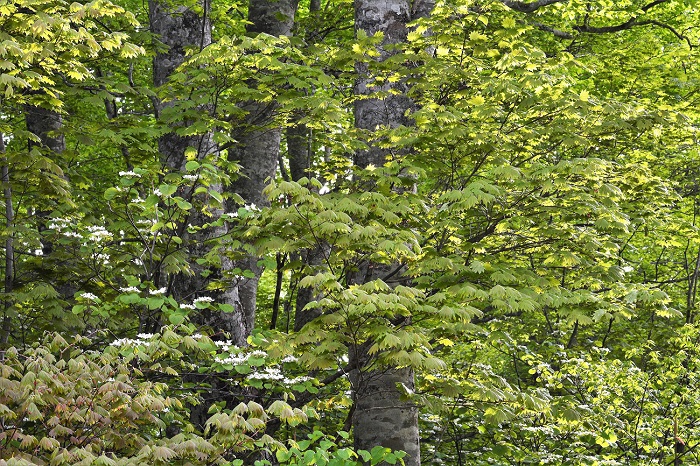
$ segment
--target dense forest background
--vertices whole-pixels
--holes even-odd
[[[700,464],[700,328],[697,324],[700,262],[699,196],[700,9],[694,0],[382,0],[169,0],[129,1],[0,0],[0,164],[2,185],[0,331],[0,465],[273,465]]]

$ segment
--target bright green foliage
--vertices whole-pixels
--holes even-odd
[[[152,89],[150,73],[154,42],[136,27],[137,6],[99,1],[85,4],[37,1],[0,4],[0,129],[8,141],[4,160],[16,219],[0,231],[16,248],[14,288],[2,296],[4,322],[12,323],[0,369],[0,464],[316,464],[325,465],[402,464],[403,454],[379,447],[368,452],[352,450],[352,391],[346,374],[355,368],[349,354],[359,347],[368,350],[363,370],[410,366],[416,371],[417,387],[402,392],[421,407],[423,464],[693,464],[699,435],[697,294],[700,242],[697,225],[697,177],[698,8],[693,2],[557,2],[527,14],[498,1],[439,1],[431,15],[413,23],[406,42],[387,60],[376,62],[381,36],[351,38],[352,4],[329,0],[320,12],[300,11],[295,37],[248,36],[232,11],[245,12],[239,2],[215,6],[215,43],[190,55],[163,89]],[[274,296],[260,296],[256,330],[242,349],[214,329],[194,325],[196,314],[236,310],[203,295],[175,300],[170,290],[175,278],[205,273],[212,296],[253,276],[241,267],[221,274],[222,263],[253,253],[266,270],[259,293],[274,294],[273,272],[280,272],[282,307],[292,316],[298,290],[311,289],[315,298],[306,308],[321,315],[299,331],[266,331]],[[228,154],[242,131],[302,125],[310,128],[311,177],[292,182],[281,175],[265,189],[272,206],[261,210],[235,195],[220,193],[241,170]],[[357,63],[367,64],[378,99],[386,82],[400,83],[413,104],[405,115],[413,125],[354,130],[352,106]],[[198,159],[197,147],[189,148],[184,172],[169,172],[160,164],[157,139],[174,127],[181,137],[211,134],[220,149]],[[61,112],[68,149],[62,154],[52,153],[23,128],[28,104]],[[350,154],[369,145],[387,149],[387,163],[361,170],[352,166]],[[273,117],[246,128],[242,102],[274,103]],[[67,342],[45,330],[91,335]],[[210,409],[208,420],[197,426],[190,422],[194,412]],[[302,253],[323,250],[322,261],[304,263]],[[158,97],[168,104],[156,118],[151,99]],[[208,237],[198,257],[194,238]],[[46,257],[35,252],[49,243],[54,251]],[[156,322],[159,330],[145,335],[146,322]]]

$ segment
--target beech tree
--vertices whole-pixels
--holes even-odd
[[[55,464],[412,464],[695,464],[697,459],[698,409],[697,292],[700,239],[697,226],[698,9],[693,1],[614,2],[459,0],[181,2],[151,1],[147,6],[121,0],[77,2],[11,0],[0,7],[0,163],[3,192],[0,364],[0,465]]]

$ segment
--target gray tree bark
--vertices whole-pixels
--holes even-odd
[[[264,188],[277,172],[281,138],[281,128],[270,125],[276,108],[276,103],[245,102],[240,105],[248,114],[239,124],[233,135],[238,143],[229,150],[229,159],[238,163],[243,168],[229,189],[243,198],[246,203],[262,207],[270,204],[262,192]],[[248,17],[249,23],[248,32],[252,34],[264,33],[276,36],[290,35],[293,27],[298,0],[250,0]],[[254,277],[241,280],[239,287],[239,295],[242,308],[242,323],[248,336],[253,329],[256,309],[256,298],[259,279],[262,270],[257,264],[258,258],[252,256],[229,266],[253,271]],[[235,210],[237,206],[232,206],[230,210]]]
[[[356,367],[351,374],[355,407],[352,421],[356,448],[369,450],[378,445],[407,452],[406,466],[420,466],[420,439],[418,427],[418,409],[412,402],[401,400],[401,391],[396,387],[403,386],[412,391],[414,387],[414,374],[411,368],[367,368],[371,361],[364,345],[357,348],[351,348],[351,359]],[[415,104],[406,96],[407,86],[402,82],[385,84],[381,89],[368,87],[372,79],[367,64],[357,64],[358,77],[354,93],[361,95],[367,95],[379,90],[400,91],[385,98],[359,99],[354,106],[355,126],[370,133],[367,150],[357,152],[354,157],[355,166],[366,167],[371,164],[380,167],[384,165],[388,152],[372,140],[371,132],[380,127],[392,128],[413,123],[404,115]],[[380,48],[378,60],[383,61],[394,53],[386,46],[405,42],[408,33],[407,22],[430,13],[434,5],[434,1],[384,0],[355,0],[355,27],[369,35],[382,31],[385,36]],[[359,279],[364,282],[377,278],[373,273]],[[398,326],[403,322],[395,322]]]
[[[203,310],[193,317],[193,321],[200,325],[208,327],[215,333],[226,332],[237,345],[245,344],[249,331],[244,322],[238,284],[232,281],[225,289],[214,291],[207,289],[207,285],[213,280],[221,278],[222,269],[232,268],[229,261],[224,257],[221,269],[198,264],[196,260],[211,253],[212,241],[226,233],[225,227],[207,227],[192,235],[186,231],[187,223],[197,226],[203,226],[212,220],[197,208],[193,208],[187,221],[183,222],[180,234],[189,256],[190,270],[162,278],[160,282],[167,281],[169,292],[177,301],[191,301],[198,296],[210,296],[218,303],[232,305],[235,311],[228,313],[212,310]],[[154,56],[153,67],[153,81],[155,86],[167,89],[169,78],[177,68],[185,62],[187,48],[194,47],[200,50],[211,43],[211,23],[209,19],[209,0],[202,0],[198,5],[201,9],[201,14],[182,6],[174,5],[166,0],[149,0],[149,17],[151,30],[168,49]],[[172,125],[172,131],[160,137],[158,144],[162,164],[169,170],[175,172],[184,172],[187,160],[185,154],[189,147],[196,148],[198,160],[216,153],[218,149],[210,133],[184,137],[175,133],[176,128],[189,122],[177,122]],[[214,378],[212,393],[202,395],[204,399],[200,405],[191,407],[190,420],[202,429],[208,417],[208,409],[211,402],[220,400],[220,395],[214,389],[220,388],[221,382]],[[174,99],[167,104],[154,100],[155,114],[159,118],[166,105],[176,105]],[[201,204],[206,199],[193,199],[193,192],[179,192],[180,195],[191,200],[193,204]],[[222,214],[224,209],[209,208],[214,216]],[[156,318],[151,324],[155,327],[160,325]],[[221,192],[221,187],[213,187]]]
[[[168,47],[166,51],[157,54],[154,59],[153,70],[154,84],[159,87],[168,86],[168,80],[177,67],[184,63],[187,47],[196,47],[202,49],[211,43],[211,23],[209,19],[209,1],[204,0],[200,3],[201,15],[183,6],[172,6],[171,3],[152,0],[149,3],[150,22],[152,32],[159,35],[159,40]],[[191,260],[192,271],[169,277],[168,283],[170,291],[177,300],[190,300],[201,295],[213,297],[217,303],[233,305],[234,312],[228,313],[213,311],[203,311],[195,319],[199,324],[208,326],[215,332],[225,332],[231,334],[231,339],[239,345],[245,344],[250,328],[245,325],[239,294],[238,283],[232,283],[225,289],[214,292],[206,289],[211,280],[221,278],[221,270],[211,270]],[[217,147],[210,133],[194,136],[180,136],[173,131],[158,138],[162,164],[172,171],[183,171],[186,161],[185,152],[189,146],[195,148],[199,159],[217,152]],[[209,227],[196,234],[182,233],[183,241],[192,259],[201,258],[211,251],[210,241],[226,233],[225,228],[221,227],[213,228]],[[197,226],[204,225],[211,220],[198,209],[192,209],[188,223]],[[165,106],[160,102],[155,102],[157,116]],[[226,269],[230,265],[225,259],[221,269]],[[206,277],[202,276],[205,271],[212,272]],[[192,193],[180,193],[187,198]],[[224,211],[220,209],[212,214],[220,214]],[[176,104],[172,100],[170,105]]]

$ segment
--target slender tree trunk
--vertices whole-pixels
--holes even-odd
[[[262,207],[270,205],[262,192],[269,181],[274,178],[277,172],[281,138],[281,128],[269,125],[276,109],[276,103],[245,102],[240,105],[247,113],[245,120],[240,122],[238,129],[234,131],[234,137],[239,143],[229,151],[229,158],[242,166],[241,172],[230,188],[234,192],[242,197],[247,204]],[[265,33],[275,36],[290,35],[293,26],[298,0],[250,0],[248,33]],[[256,298],[259,279],[262,270],[257,264],[258,258],[252,256],[229,266],[253,271],[254,277],[242,280],[239,286],[239,294],[243,315],[241,319],[243,326],[239,336],[244,344],[254,325],[256,308]],[[233,205],[230,210],[237,208]]]
[[[311,178],[314,174],[312,169],[313,161],[313,130],[301,121],[304,116],[302,112],[297,112],[292,115],[291,125],[286,129],[287,152],[289,163],[291,179],[296,182],[303,178]],[[322,310],[318,308],[310,309],[305,309],[306,305],[319,298],[315,293],[313,288],[303,287],[297,290],[295,307],[294,330],[298,331],[321,314]],[[323,245],[319,245],[313,248],[302,250],[299,256],[304,268],[318,266],[322,263],[328,252],[328,248]],[[320,0],[311,0],[309,7],[310,15],[316,15],[320,12],[321,5]],[[307,35],[313,38],[317,32],[312,30]]]
[[[407,452],[406,466],[420,466],[420,452],[417,408],[412,402],[401,400],[401,392],[397,387],[401,385],[412,391],[414,386],[414,374],[411,368],[364,369],[371,360],[364,345],[356,348],[351,348],[351,360],[357,365],[351,374],[355,403],[355,409],[352,420],[356,448],[369,450],[378,445]],[[401,0],[355,0],[355,27],[370,36],[381,31],[384,35],[378,60],[383,61],[393,53],[387,45],[397,44],[405,41],[408,33],[407,23],[416,18],[428,14],[433,6],[432,2]],[[406,111],[415,106],[405,93],[409,89],[403,82],[385,84],[381,90],[392,90],[393,94],[381,99],[373,98],[356,100],[354,111],[356,127],[372,132],[378,127],[395,127],[413,124],[406,116]],[[354,164],[361,167],[372,165],[380,167],[384,165],[388,152],[369,136],[368,149],[355,153]],[[366,96],[379,89],[370,89],[368,85],[372,78],[367,64],[357,64],[358,77],[354,93]],[[364,282],[377,278],[375,271],[360,278]],[[403,322],[395,322],[398,326]]]
[[[7,233],[5,240],[5,257],[4,280],[4,289],[2,330],[0,333],[0,363],[4,358],[4,351],[9,339],[12,328],[12,321],[10,313],[13,302],[11,296],[14,286],[14,238],[11,232],[14,221],[14,217],[12,191],[10,184],[9,169],[9,163],[5,154],[4,134],[0,133],[0,174],[3,187],[3,195],[5,206],[5,226]]]
[[[62,133],[63,127],[63,119],[60,113],[53,110],[27,105],[25,109],[25,122],[27,130],[37,137],[39,141],[28,140],[27,147],[29,151],[38,147],[43,153],[42,155],[51,157],[55,163],[59,164],[60,155],[66,150],[65,138]],[[63,260],[54,256],[54,244],[45,238],[41,238],[42,263],[39,269],[35,271],[36,275],[35,280],[45,282],[56,290],[63,299],[68,301],[72,299],[77,289],[75,278],[70,275],[61,274],[57,272],[56,261]],[[40,206],[36,206],[35,210],[36,226],[40,236],[47,230],[50,216],[53,209],[46,201]]]

